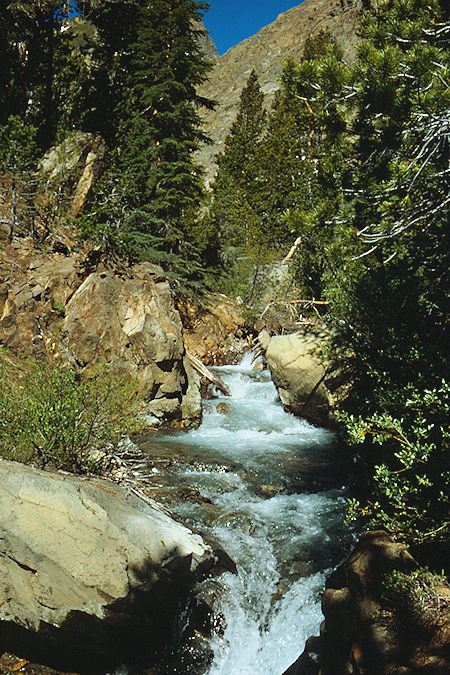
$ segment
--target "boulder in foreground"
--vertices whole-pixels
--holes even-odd
[[[153,508],[114,484],[98,479],[82,479],[63,474],[54,474],[0,459],[0,624],[3,647],[36,661],[64,669],[74,668],[97,673],[121,663],[151,663],[155,656],[173,640],[177,611],[186,605],[192,584],[205,573],[215,561],[214,554],[201,538],[157,508]]]

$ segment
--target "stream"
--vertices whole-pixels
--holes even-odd
[[[230,389],[231,397],[220,395],[205,401],[203,422],[196,431],[154,435],[139,445],[148,455],[154,477],[155,496],[164,501],[176,517],[220,546],[236,562],[237,574],[226,572],[199,588],[199,595],[213,597],[216,628],[209,643],[213,654],[203,666],[193,660],[187,665],[174,668],[169,672],[215,675],[281,675],[298,657],[308,636],[318,633],[321,621],[320,597],[327,574],[347,553],[354,538],[344,523],[345,467],[334,435],[284,411],[268,372],[259,364],[252,365],[252,354],[247,354],[239,365],[214,368]]]

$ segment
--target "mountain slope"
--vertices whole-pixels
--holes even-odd
[[[215,111],[202,111],[206,130],[215,145],[204,147],[198,154],[197,160],[205,167],[207,181],[210,181],[215,171],[214,156],[223,149],[224,141],[238,108],[240,94],[253,67],[259,76],[261,87],[266,96],[266,100],[269,104],[274,93],[279,87],[279,79],[284,61],[289,58],[297,59],[301,56],[306,38],[319,32],[328,29],[341,45],[344,51],[344,58],[351,61],[354,57],[357,40],[356,32],[362,11],[369,3],[362,0],[307,0],[303,3],[279,15],[275,21],[262,29],[255,35],[247,39],[230,49],[215,62],[208,80],[200,88],[200,94],[218,102]]]

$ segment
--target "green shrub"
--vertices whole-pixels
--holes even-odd
[[[371,487],[372,499],[362,504],[356,499],[350,499],[350,514],[369,517],[370,526],[381,526],[397,532],[404,538],[420,541],[445,538],[449,528],[448,514],[450,478],[447,459],[449,437],[448,416],[450,412],[450,386],[443,380],[440,386],[432,389],[405,391],[409,395],[404,405],[402,419],[385,412],[366,417],[342,414],[340,419],[345,423],[348,443],[355,448],[361,443],[365,463],[372,467],[373,476]]]
[[[0,367],[0,455],[9,459],[35,464],[41,467],[49,466],[77,473],[101,470],[101,461],[93,459],[95,451],[110,453],[122,438],[138,430],[142,426],[137,413],[138,402],[136,388],[120,379],[114,378],[104,369],[99,369],[91,379],[81,379],[70,367],[52,367],[39,364],[20,372],[18,368],[7,366],[3,363]]]
[[[65,306],[62,304],[55,301],[53,304],[53,309],[60,317],[64,317],[65,315]]]
[[[418,625],[427,625],[433,622],[438,613],[440,602],[437,590],[440,585],[446,583],[445,576],[434,573],[424,567],[408,573],[398,571],[394,571],[384,576],[381,582],[380,591],[380,599],[385,606],[396,611],[404,621]]]

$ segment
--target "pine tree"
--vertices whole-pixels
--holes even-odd
[[[267,133],[258,150],[256,160],[258,171],[256,187],[257,193],[258,212],[262,221],[267,240],[272,242],[273,247],[280,246],[292,240],[292,226],[287,227],[283,216],[289,209],[306,210],[318,199],[315,158],[310,150],[311,136],[308,132],[308,125],[305,119],[308,111],[292,96],[287,95],[285,91],[279,90],[275,98],[268,125]]]
[[[1,65],[0,72],[0,125],[5,124],[11,115],[15,115],[21,112],[26,94],[24,91],[24,83],[21,76],[24,65],[24,61],[20,53],[20,29],[10,8],[6,2],[0,2],[0,61]]]
[[[224,151],[217,159],[219,170],[225,172],[242,183],[250,183],[250,176],[246,173],[256,153],[257,147],[262,137],[265,128],[266,118],[266,112],[264,108],[264,95],[261,91],[258,76],[253,68],[241,93],[238,112],[225,141]]]
[[[321,297],[325,275],[332,270],[335,254],[332,250],[335,237],[333,219],[343,195],[349,146],[345,117],[347,112],[341,100],[351,75],[349,68],[342,61],[342,52],[329,33],[322,32],[306,41],[303,57],[299,63],[289,62],[284,67],[282,78],[282,89],[276,98],[266,137],[260,147],[258,161],[260,173],[258,179],[261,214],[267,234],[275,245],[287,244],[300,237],[293,264],[297,280],[303,288],[306,296]]]
[[[0,79],[0,124],[5,124],[11,115],[20,115],[25,122],[36,127],[38,144],[44,151],[54,140],[59,111],[55,98],[56,56],[59,42],[64,38],[60,31],[61,23],[69,14],[71,3],[58,0],[43,0],[39,3],[28,0],[17,0],[5,6],[3,2],[0,7],[1,34],[0,39],[0,56],[2,60]]]
[[[71,29],[70,42],[74,43],[76,54],[80,55],[88,65],[90,82],[83,84],[85,91],[83,112],[86,130],[99,132],[111,148],[117,145],[120,116],[124,111],[119,104],[126,99],[125,90],[131,68],[130,64],[133,54],[131,46],[136,40],[139,4],[138,0],[86,0],[82,3],[78,3],[83,10],[83,24],[85,28],[80,40],[77,29]],[[68,72],[67,81],[71,83]]]
[[[213,201],[210,217],[215,227],[222,248],[254,246],[259,240],[259,219],[255,210],[256,176],[257,171],[256,158],[258,146],[263,136],[266,124],[266,112],[264,108],[264,96],[261,90],[256,72],[252,70],[240,97],[239,109],[225,142],[224,152],[217,157],[218,172],[213,185]]]
[[[200,142],[207,140],[201,130],[196,106],[200,102],[195,89],[205,76],[208,65],[198,43],[196,25],[200,11],[206,8],[206,4],[192,0],[157,0],[150,3],[145,1],[139,3],[137,17],[135,42],[130,46],[131,54],[128,77],[124,91],[124,98],[120,106],[119,147],[119,165],[123,173],[131,201],[137,209],[136,227],[141,233],[165,237],[171,246],[186,235],[186,214],[199,203],[202,193],[201,170],[193,161],[192,157]]]

